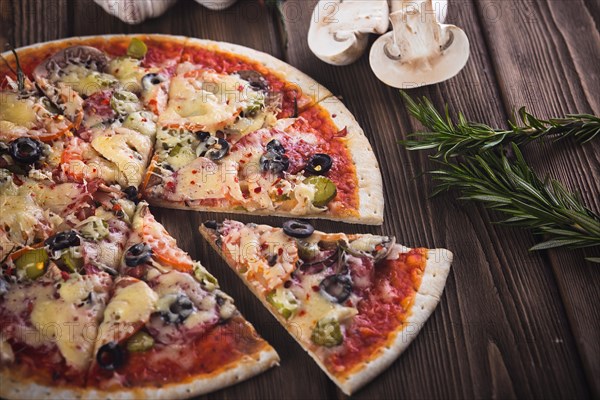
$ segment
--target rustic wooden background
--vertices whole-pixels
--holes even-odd
[[[370,72],[367,57],[348,67],[338,68],[321,62],[309,52],[306,40],[311,11],[317,0],[288,0],[285,6],[286,26],[281,25],[275,13],[266,11],[256,0],[240,0],[233,8],[220,12],[211,12],[190,0],[182,0],[162,17],[131,27],[106,14],[90,0],[0,0],[1,19],[0,46],[11,42],[15,47],[68,36],[113,33],[170,33],[231,42],[262,50],[286,61],[318,80],[344,101],[366,131],[382,166],[386,191],[386,220],[382,229],[340,225],[319,220],[317,227],[326,230],[349,229],[396,234],[403,244],[447,247],[455,253],[455,260],[442,301],[416,341],[391,368],[353,397],[360,398],[600,398],[600,267],[584,262],[584,256],[598,255],[598,250],[531,253],[527,250],[536,240],[530,232],[491,224],[498,217],[476,205],[460,202],[452,192],[428,201],[432,185],[426,177],[415,177],[431,166],[424,154],[408,153],[396,143],[417,127],[406,112],[398,92],[380,83]],[[427,95],[439,106],[448,101],[452,111],[461,110],[471,119],[501,125],[522,104],[543,118],[566,113],[600,112],[600,3],[596,0],[450,0],[448,21],[465,29],[471,41],[471,58],[463,72],[446,83],[411,91],[412,95]],[[211,398],[341,398],[345,397],[265,310],[199,236],[197,228],[201,220],[223,216],[154,209],[157,217],[188,251],[218,276],[224,288],[235,297],[238,307],[282,356],[281,366],[251,380],[207,396]],[[600,212],[600,143],[582,145],[568,141],[531,145],[525,151],[527,159],[540,171],[562,180],[570,189],[578,189],[590,208]]]

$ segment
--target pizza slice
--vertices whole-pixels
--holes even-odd
[[[106,309],[95,344],[94,361],[88,377],[88,388],[93,397],[120,397],[124,396],[162,398],[190,397],[219,389],[251,377],[277,364],[279,359],[274,349],[256,334],[254,329],[238,312],[231,298],[219,289],[218,282],[200,263],[194,261],[176,245],[175,241],[151,215],[146,204],[142,202],[138,206],[133,222],[133,232],[129,239],[120,270],[121,275],[113,289],[113,295]]]
[[[0,280],[0,382],[0,395],[5,398],[39,398],[76,397],[79,389],[85,385],[88,369],[92,360],[93,340],[97,333],[100,319],[109,296],[112,279],[107,273],[79,274],[69,274],[50,261],[42,276],[36,277],[28,271],[40,270],[34,265],[48,263],[47,259],[29,254],[24,255],[33,266],[26,269],[28,275],[13,279],[3,276]]]
[[[349,235],[342,233],[331,234],[315,231],[310,224],[297,220],[286,221],[281,228],[227,220],[222,223],[206,222],[200,229],[202,234],[240,276],[244,282],[326,373],[346,394],[351,394],[378,375],[396,359],[416,336],[440,300],[452,259],[452,253],[442,249],[407,248],[396,243],[393,237],[364,234]]]

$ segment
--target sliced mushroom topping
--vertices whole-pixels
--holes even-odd
[[[249,83],[251,88],[256,91],[267,92],[271,89],[268,81],[262,74],[257,71],[253,70],[242,70],[235,72],[239,77]]]
[[[71,65],[76,65],[83,66],[88,69],[101,72],[105,69],[108,63],[108,59],[105,53],[95,48],[88,46],[73,46],[60,51],[37,66],[33,72],[34,79],[38,82],[53,76],[60,76],[62,70]]]
[[[427,0],[421,3],[407,2],[389,16],[394,30],[382,36],[375,43],[371,49],[370,60],[371,68],[379,79],[391,86],[399,88],[412,88],[440,82],[449,79],[458,73],[465,65],[469,57],[469,41],[464,31],[453,25],[446,25],[438,23],[432,0]]]
[[[323,61],[335,65],[347,65],[357,60],[364,52],[368,45],[368,37],[370,33],[384,34],[389,26],[389,8],[387,0],[320,0],[314,9],[308,36],[308,43],[312,52]]]
[[[345,250],[352,255],[361,257],[366,256],[372,258],[375,263],[387,257],[396,242],[395,237],[381,236],[366,234],[350,242]]]

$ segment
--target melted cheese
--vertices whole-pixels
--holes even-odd
[[[172,78],[170,88],[167,108],[161,117],[161,123],[166,124],[191,125],[197,127],[203,127],[204,130],[213,132],[235,122],[236,118],[242,110],[255,104],[264,104],[264,94],[253,90],[247,82],[234,75],[223,75],[207,70],[194,70],[190,63],[183,63],[178,66],[178,75]]]
[[[27,128],[33,128],[37,120],[37,115],[34,108],[34,102],[30,99],[19,99],[17,93],[4,91],[0,93],[0,121],[4,121]]]
[[[207,158],[201,157],[196,159],[191,163],[179,170],[177,181],[176,193],[189,200],[208,199],[220,199],[224,198],[228,195],[234,198],[243,198],[243,196],[237,178],[237,163],[230,160],[224,160],[218,163],[213,162]]]
[[[118,181],[125,186],[138,186],[141,182],[142,178],[149,156],[152,146],[151,139],[127,128],[118,128],[114,131],[108,130],[96,135],[92,142],[92,146],[100,155],[117,165],[119,173]]]
[[[117,289],[114,296],[105,310],[104,315],[104,319],[106,323],[130,324],[140,322],[146,322],[150,319],[150,314],[155,310],[158,299],[158,295],[142,280],[125,287]]]
[[[76,277],[62,283],[59,290],[60,298],[55,298],[47,295],[34,301],[30,319],[38,332],[42,343],[50,341],[55,343],[68,365],[80,370],[87,368],[93,348],[93,341],[97,332],[96,323],[106,296],[95,294],[90,305],[82,303],[90,294],[95,292],[95,288],[101,286],[103,278],[97,275],[91,275],[83,277]]]

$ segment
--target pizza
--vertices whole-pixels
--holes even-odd
[[[406,348],[416,336],[440,300],[452,260],[452,253],[444,249],[409,248],[397,243],[394,237],[365,234],[326,233],[317,231],[304,220],[288,220],[280,227],[226,220],[221,223],[214,221],[205,222],[200,231],[263,304],[289,332],[336,384],[349,395],[370,381],[390,365]]]
[[[178,209],[325,219],[376,225],[383,223],[383,187],[379,166],[366,136],[350,112],[332,94],[304,74],[269,55],[231,44],[168,35],[120,35],[63,39],[3,53],[0,68],[0,398],[186,398],[222,388],[255,375],[279,363],[278,355],[236,308],[232,298],[219,288],[217,280],[203,265],[189,256],[151,213],[150,206]],[[364,256],[363,272],[397,292],[406,308],[386,307],[392,318],[369,340],[363,340],[364,326],[357,326],[354,337],[350,321],[373,318],[375,305],[365,290],[353,293],[344,309],[322,302],[322,306],[350,314],[337,324],[346,345],[315,347],[313,342],[301,342],[343,389],[350,392],[386,366],[405,345],[395,343],[387,355],[375,355],[385,341],[381,333],[398,334],[406,323],[423,321],[436,303],[449,264],[430,261],[440,253],[405,249],[387,242],[381,245],[399,254],[397,259],[370,261]],[[276,256],[258,250],[256,263],[248,265],[247,282],[260,282],[256,290],[283,322],[301,318],[300,303],[293,304],[286,285],[298,274],[295,263],[284,262],[281,256],[294,247],[296,264],[310,265],[297,240],[273,230],[273,234],[292,247],[278,247]],[[345,248],[321,248],[313,242],[309,250],[327,258],[351,252]],[[374,358],[368,373],[363,368],[366,356]],[[320,340],[330,344],[328,324]],[[213,243],[227,239],[219,228]],[[360,351],[345,356],[350,345]],[[348,244],[355,243],[354,236],[343,236]],[[436,296],[420,298],[425,289]],[[438,268],[438,278],[426,278]],[[425,311],[410,308],[422,303]]]
[[[110,186],[135,187],[151,205],[193,210],[321,218],[380,225],[384,217],[381,173],[371,147],[361,128],[345,107],[325,89],[298,71],[271,56],[235,45],[171,36],[148,35],[69,39],[20,49],[18,59],[6,53],[7,64],[0,68],[2,79],[0,134],[7,152],[22,149],[22,157],[5,157],[1,164],[14,170],[28,166],[26,173],[43,174],[54,182],[84,182],[97,179]]]
[[[0,280],[0,394],[3,398],[182,398],[212,391],[248,378],[277,364],[277,353],[238,312],[231,297],[220,290],[217,280],[199,263],[178,247],[176,242],[151,215],[147,203],[133,201],[122,191],[90,182],[85,184],[71,183],[44,186],[13,174],[2,179],[3,206],[0,221],[4,230],[10,227],[10,236],[3,236],[2,276]],[[60,199],[69,188],[78,196],[65,203]]]

